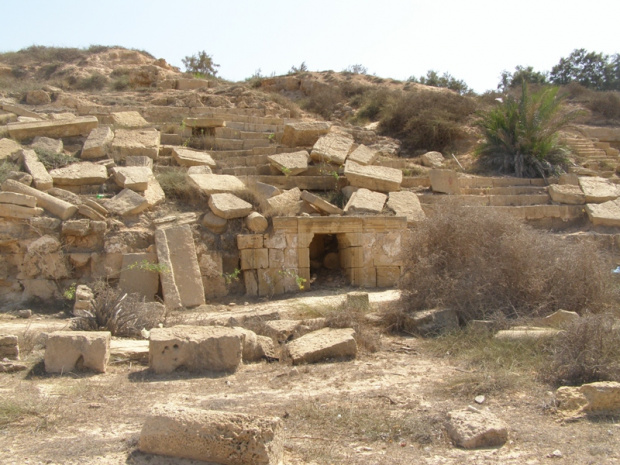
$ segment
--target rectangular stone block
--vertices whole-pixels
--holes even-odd
[[[36,207],[27,207],[18,205],[10,204],[0,203],[0,217],[21,219],[25,219],[33,217],[42,215],[44,209]]]
[[[349,160],[345,165],[344,173],[351,186],[369,189],[369,190],[387,193],[394,191],[399,191],[403,178],[401,170],[394,168],[379,166],[365,166]]]
[[[106,331],[101,332],[71,331],[57,331],[49,334],[46,342],[45,359],[45,370],[49,373],[67,373],[77,369],[89,369],[98,372],[104,373],[110,356],[110,345],[111,333]]]
[[[280,295],[284,293],[284,278],[280,273],[281,269],[274,269],[268,268],[266,269],[260,269],[257,271],[258,281],[258,288],[259,296],[267,296]]]
[[[106,156],[114,137],[113,131],[108,126],[104,126],[93,129],[90,133],[82,148],[81,157],[84,160],[100,158]]]
[[[54,183],[54,180],[38,157],[38,156],[34,150],[21,150],[21,157],[25,168],[28,173],[30,173],[33,179],[33,184],[35,188],[42,191],[46,191],[52,188]]]
[[[345,273],[351,285],[356,286],[371,288],[375,288],[377,285],[376,269],[373,265],[368,267],[360,268],[351,268],[345,269]]]
[[[263,269],[269,267],[269,262],[268,249],[245,249],[240,251],[241,267],[242,270],[255,269]]]
[[[168,404],[155,406],[147,417],[141,432],[138,447],[141,452],[148,454],[158,454],[226,465],[280,465],[283,461],[283,444],[281,419],[274,417],[262,417],[231,412],[215,411]]]
[[[283,249],[287,247],[286,235],[282,234],[274,234],[272,235],[268,234],[264,234],[264,247],[272,249]]]
[[[297,218],[298,222],[298,229],[299,233],[310,233],[331,234],[355,232],[362,232],[363,228],[363,221],[361,217],[333,217],[303,217]]]
[[[237,246],[239,250],[250,249],[254,249],[263,248],[264,240],[264,236],[261,234],[249,234],[245,235],[241,234],[237,236]]]
[[[19,140],[33,138],[36,136],[44,136],[54,138],[70,137],[84,135],[88,135],[90,131],[98,126],[98,121],[96,117],[92,116],[87,116],[83,117],[79,117],[69,120],[61,120],[29,122],[23,122],[10,123],[7,125],[10,137]]]
[[[433,192],[449,194],[454,194],[452,195],[460,194],[460,187],[458,174],[455,171],[443,169],[431,169],[429,174],[431,185]]]
[[[272,219],[273,227],[275,232],[290,233],[298,233],[298,218],[292,217],[274,217]]]
[[[257,274],[256,270],[244,270],[243,273],[244,282],[246,293],[246,295],[253,296],[258,296],[258,281]]]
[[[309,248],[298,248],[297,251],[297,255],[298,267],[303,268],[309,268],[310,266],[310,257]]]
[[[165,267],[160,273],[164,302],[168,308],[193,307],[205,304],[205,295],[192,232],[188,225],[183,225],[155,231],[155,240],[158,262]]]
[[[400,277],[400,267],[396,266],[377,266],[376,269],[376,277],[377,287],[381,288],[390,287],[395,287],[398,285]]]
[[[157,264],[157,257],[155,253],[130,253],[128,254],[123,254],[122,269],[121,267],[119,286],[125,292],[132,294],[137,294],[148,302],[154,301],[159,287],[159,274]]]
[[[282,269],[284,266],[284,253],[282,249],[269,249],[269,268]]]
[[[361,247],[350,247],[339,250],[340,260],[340,264],[341,268],[360,268],[365,266],[364,259],[364,249]]]

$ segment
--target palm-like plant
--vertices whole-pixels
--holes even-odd
[[[558,95],[558,87],[546,87],[535,93],[530,93],[526,82],[523,82],[521,95],[518,100],[510,96],[506,97],[502,103],[485,114],[478,124],[483,133],[484,140],[476,150],[479,160],[482,164],[506,174],[512,174],[518,177],[543,177],[558,173],[567,163],[568,148],[558,141],[558,132],[565,127],[579,115],[578,111],[566,111],[562,104],[562,97]]]

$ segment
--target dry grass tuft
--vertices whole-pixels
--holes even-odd
[[[608,313],[599,315],[586,315],[565,327],[563,332],[559,335],[555,344],[552,368],[545,374],[544,378],[556,385],[578,385],[591,382],[602,381],[620,381],[620,329],[618,325],[618,320]]]
[[[188,182],[186,175],[186,168],[171,167],[163,171],[156,173],[156,178],[165,194],[167,199],[176,200],[191,204],[197,204],[206,200],[204,195],[201,192]]]

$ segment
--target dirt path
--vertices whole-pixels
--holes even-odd
[[[443,422],[448,411],[467,406],[473,399],[450,396],[446,387],[468,369],[454,365],[452,359],[429,356],[423,340],[376,335],[382,338],[381,350],[375,353],[363,353],[354,361],[294,367],[285,363],[261,363],[244,365],[233,376],[203,377],[180,373],[164,376],[152,375],[143,364],[112,363],[107,374],[51,376],[44,375],[40,368],[41,351],[34,351],[25,362],[35,368],[28,372],[0,376],[0,464],[136,464],[140,465],[195,464],[199,462],[143,455],[135,449],[145,416],[154,403],[173,402],[200,408],[228,410],[278,416],[283,419],[285,442],[285,464],[542,464],[549,463],[594,464],[620,463],[620,427],[611,421],[562,423],[545,407],[551,399],[545,387],[533,383],[527,392],[507,392],[488,397],[483,406],[499,416],[510,425],[509,442],[499,449],[468,451],[453,447],[443,433]],[[0,320],[0,332],[15,331],[57,329],[62,321],[49,319],[34,320],[28,328],[22,320]],[[301,299],[254,304],[259,308],[274,305],[295,309],[301,304],[311,306],[343,298],[337,295],[313,295]],[[372,298],[377,306],[394,295],[377,293]],[[563,457],[551,458],[557,449]]]

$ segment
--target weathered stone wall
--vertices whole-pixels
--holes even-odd
[[[340,266],[351,285],[370,288],[396,286],[400,277],[403,264],[402,250],[407,231],[407,221],[405,217],[290,217],[273,219],[273,232],[269,234],[242,234],[237,236],[237,243],[240,253],[240,262],[247,295],[266,296],[298,291],[301,283],[307,290],[310,286],[310,245],[315,234],[334,234],[338,239]],[[302,283],[297,278],[306,279]]]

